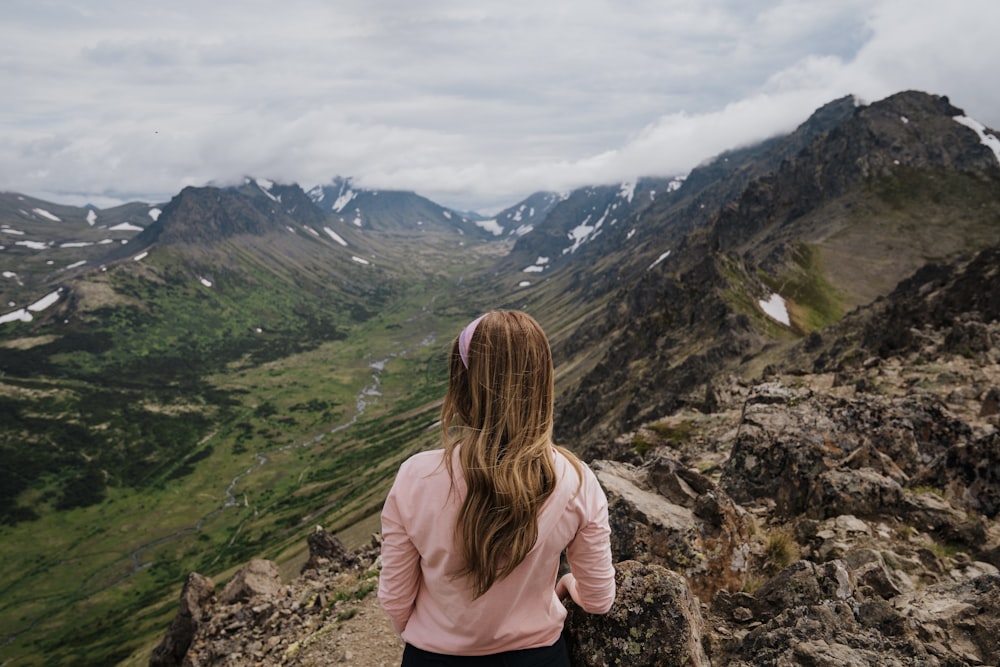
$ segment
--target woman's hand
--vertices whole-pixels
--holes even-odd
[[[558,598],[562,601],[564,601],[568,598],[572,598],[572,592],[575,587],[575,578],[571,573],[567,573],[560,578],[557,583],[555,588],[555,592]]]

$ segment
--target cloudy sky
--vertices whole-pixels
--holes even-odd
[[[23,192],[59,202],[108,204],[123,200],[165,201],[186,185],[226,184],[248,174],[309,187],[343,174],[362,186],[412,190],[455,208],[492,212],[535,192],[634,179],[641,175],[678,175],[723,150],[793,129],[818,106],[849,93],[870,102],[907,88],[942,94],[988,127],[1000,128],[1000,3],[995,0],[427,0],[178,0],[154,3],[131,0],[4,0],[0,36],[0,190]]]

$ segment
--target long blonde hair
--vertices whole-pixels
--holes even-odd
[[[456,544],[465,565],[454,575],[470,577],[474,598],[483,595],[494,583],[510,574],[525,558],[538,539],[538,512],[555,488],[557,479],[553,455],[553,366],[550,345],[537,321],[521,311],[492,311],[481,318],[463,342],[461,353],[459,338],[453,341],[450,358],[450,379],[442,410],[442,439],[449,476],[454,480],[452,461],[455,448],[459,447],[459,460],[467,491],[455,525]],[[580,474],[580,462],[568,451],[560,448]]]

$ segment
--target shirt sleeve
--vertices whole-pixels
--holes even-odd
[[[592,471],[585,469],[580,498],[583,505],[584,517],[583,524],[567,548],[567,558],[575,585],[569,588],[575,602],[589,613],[603,614],[609,611],[615,599],[616,589],[610,542],[610,531],[607,499]]]
[[[386,500],[381,514],[382,534],[382,567],[379,583],[378,597],[381,605],[390,618],[397,634],[403,633],[413,609],[420,582],[420,555],[407,533],[401,519],[398,502],[398,493],[401,482],[401,471]]]

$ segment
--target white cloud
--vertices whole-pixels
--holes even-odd
[[[947,95],[971,116],[991,127],[1000,127],[1000,91],[990,84],[1000,53],[1000,4],[993,1],[851,0],[829,4],[802,0],[684,2],[647,0],[554,2],[433,0],[426,3],[303,0],[140,4],[118,0],[84,4],[55,0],[44,3],[18,2],[6,9],[0,35],[0,80],[8,100],[0,109],[0,189],[48,195],[57,201],[164,200],[186,185],[237,181],[244,173],[311,186],[339,174],[354,176],[359,185],[413,189],[440,202],[462,208],[498,209],[538,189],[562,190],[587,183],[624,181],[639,175],[682,173],[719,151],[792,129],[821,104],[851,92],[871,101],[910,87]]]

